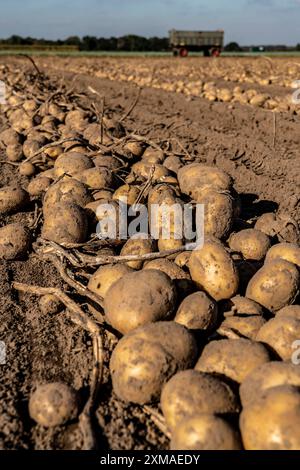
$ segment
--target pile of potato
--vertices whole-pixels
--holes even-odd
[[[119,241],[118,234],[105,253],[120,256],[120,261],[93,269],[86,288],[103,299],[105,320],[120,338],[110,358],[110,372],[114,392],[120,400],[140,405],[155,404],[160,407],[171,436],[171,448],[195,450],[210,449],[300,449],[300,366],[292,363],[296,343],[300,338],[300,261],[299,230],[295,221],[287,239],[282,238],[283,223],[277,214],[265,214],[253,222],[242,220],[243,210],[232,177],[219,168],[196,162],[186,164],[177,156],[168,154],[144,141],[129,137],[116,146],[127,131],[118,120],[105,116],[101,125],[92,113],[69,103],[61,104],[54,100],[41,105],[12,91],[3,110],[7,119],[7,127],[0,135],[8,162],[17,163],[19,172],[27,183],[22,187],[16,183],[0,188],[0,215],[12,214],[25,210],[31,200],[41,205],[42,217],[38,231],[17,222],[0,228],[0,258],[8,260],[23,259],[31,250],[31,244],[37,236],[65,247],[82,245],[90,239],[105,212],[98,209],[109,203],[118,208],[123,195],[131,206],[140,198],[151,214],[152,204],[204,204],[205,240],[203,245],[192,251],[184,250],[188,240],[177,236],[175,220],[171,220],[171,236],[167,239],[162,237],[162,220],[150,220],[158,234],[157,240],[145,239],[139,236]],[[30,398],[29,409],[31,417],[42,426],[55,426],[75,418],[79,410],[74,390],[62,383],[40,385]],[[41,300],[41,310],[47,311],[49,303],[53,312],[60,308],[52,298]],[[121,257],[136,256],[124,262]],[[152,254],[167,252],[160,258]]]

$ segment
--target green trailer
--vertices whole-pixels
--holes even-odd
[[[172,29],[169,33],[169,43],[174,56],[186,57],[191,50],[191,52],[202,51],[205,56],[219,56],[223,48],[224,42],[224,30],[208,31],[185,31]]]

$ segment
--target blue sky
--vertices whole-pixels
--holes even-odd
[[[165,36],[170,28],[187,29],[225,29],[225,42],[236,41],[243,45],[264,43],[275,44],[293,44],[300,43],[300,0],[59,0],[0,0],[0,37],[4,38],[13,34],[54,39],[74,35],[119,36],[130,33],[148,36],[156,35]]]

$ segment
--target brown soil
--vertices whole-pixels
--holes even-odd
[[[178,139],[183,146],[201,162],[218,165],[234,177],[237,191],[242,194],[243,215],[247,218],[279,208],[300,221],[300,116],[283,113],[277,113],[276,137],[274,146],[273,114],[268,110],[237,104],[214,103],[206,100],[150,88],[144,88],[139,101],[131,115],[125,121],[127,129],[156,140]],[[81,393],[82,401],[86,398],[91,362],[91,342],[89,336],[69,322],[62,313],[54,316],[43,316],[39,310],[37,297],[18,294],[11,289],[12,280],[43,286],[61,286],[67,291],[68,287],[63,285],[54,268],[31,254],[26,261],[1,262],[0,307],[1,316],[0,339],[6,343],[7,353],[6,365],[0,365],[0,447],[4,449],[43,449],[80,448],[81,440],[76,423],[51,430],[36,425],[28,416],[28,400],[30,392],[36,384],[47,381],[60,380],[73,385]],[[101,389],[95,419],[95,425],[99,438],[99,448],[104,449],[168,449],[168,440],[156,427],[140,407],[124,405],[112,393],[108,371],[109,353],[111,345],[106,342],[104,385]],[[120,116],[128,109],[137,93],[136,85],[78,74],[75,81],[77,90],[85,89],[90,85],[105,98],[106,106],[114,112],[115,117]],[[29,180],[25,177],[20,177],[14,165],[0,164],[1,186],[19,180],[26,187]],[[0,219],[0,225],[21,219],[29,222],[33,215],[34,207],[30,207],[28,211]],[[68,80],[72,80],[75,74],[60,71]],[[9,59],[1,59],[2,64]],[[5,158],[2,151],[1,160]]]

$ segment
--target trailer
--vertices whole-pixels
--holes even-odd
[[[172,29],[169,33],[169,43],[174,56],[188,57],[189,52],[198,51],[202,51],[205,56],[219,56],[223,48],[224,42],[224,30],[208,31],[184,31]]]

